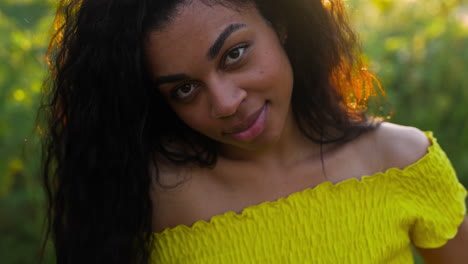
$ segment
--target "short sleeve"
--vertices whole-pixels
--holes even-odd
[[[402,205],[409,217],[410,223],[409,235],[412,242],[416,247],[425,248],[437,248],[442,246],[450,239],[454,238],[457,232],[459,226],[463,221],[466,211],[465,199],[467,195],[467,191],[459,181],[455,172],[450,162],[445,153],[440,147],[429,131],[427,134],[432,143],[426,156],[410,167],[404,170],[404,180],[402,185],[401,193],[404,199],[401,199]]]

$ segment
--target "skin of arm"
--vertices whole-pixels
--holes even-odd
[[[464,264],[468,263],[468,216],[465,216],[465,219],[459,227],[457,234],[454,238],[450,240],[443,246],[439,248],[428,249],[424,248],[416,248],[417,251],[424,260],[426,264]]]

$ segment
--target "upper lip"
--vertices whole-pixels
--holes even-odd
[[[252,126],[258,118],[264,109],[265,105],[261,106],[259,109],[252,113],[242,120],[231,127],[225,132],[223,133],[228,134],[234,134],[242,132],[246,130]]]

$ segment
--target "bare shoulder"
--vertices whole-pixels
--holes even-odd
[[[420,159],[426,154],[431,143],[425,133],[418,129],[413,127],[403,126],[385,122],[373,133],[372,137],[378,150],[381,155],[381,159],[385,161],[387,167],[403,168],[414,163]]]

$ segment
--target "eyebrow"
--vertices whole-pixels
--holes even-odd
[[[224,29],[224,30],[215,41],[208,51],[206,55],[209,60],[213,60],[219,53],[225,42],[229,37],[232,34],[238,30],[247,26],[246,24],[242,24],[238,23],[239,24],[231,24]],[[192,78],[188,75],[183,73],[174,74],[165,76],[157,77],[155,80],[156,85],[159,86],[168,83],[178,82]]]
[[[226,27],[213,44],[209,49],[207,53],[207,56],[209,60],[213,60],[219,53],[225,42],[231,34],[242,28],[247,26],[244,24],[230,24],[230,25]]]
[[[160,86],[166,83],[178,82],[192,78],[186,74],[180,73],[181,74],[176,74],[164,76],[159,77],[155,79],[155,82],[157,86]]]

